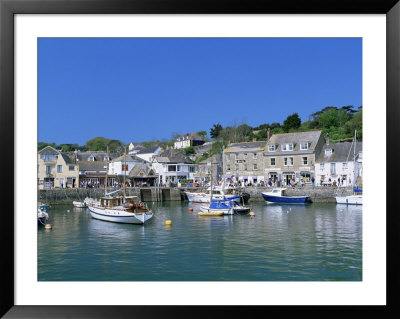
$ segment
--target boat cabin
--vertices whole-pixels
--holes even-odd
[[[281,196],[286,196],[286,188],[275,188],[277,189],[273,189],[271,193],[272,195]]]

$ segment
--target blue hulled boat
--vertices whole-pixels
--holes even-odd
[[[310,201],[310,197],[308,196],[290,196],[286,195],[286,188],[277,188],[269,192],[263,192],[262,195],[265,201],[267,202],[274,203],[295,204],[302,204],[309,203]]]

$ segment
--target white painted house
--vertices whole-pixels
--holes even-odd
[[[124,155],[114,159],[109,163],[108,174],[111,175],[124,175],[125,173],[126,172],[122,169],[124,164],[125,164],[125,160]],[[134,155],[126,155],[126,161],[127,169],[126,173],[129,174],[129,173],[135,165],[140,164],[146,164],[146,161]],[[146,165],[149,165],[148,161]]]
[[[151,147],[142,149],[138,151],[135,155],[140,158],[148,162],[151,162],[152,158],[159,155],[161,152],[162,148],[159,146],[154,146],[156,147]]]
[[[362,142],[356,142],[355,149],[354,148],[354,143],[352,142],[334,143],[330,145],[329,141],[324,146],[320,155],[316,161],[315,166],[315,181],[316,185],[330,185],[334,183],[338,184],[338,180],[340,179],[340,184],[345,186],[356,185],[357,179],[359,183],[362,176]]]
[[[197,173],[197,165],[191,162],[184,158],[158,156],[153,159],[151,166],[159,176],[159,182],[162,184],[173,183],[177,183],[183,179],[193,179],[195,174]]]
[[[188,133],[178,137],[174,143],[174,148],[177,149],[183,149],[188,147],[193,146],[203,145],[205,142],[203,138],[196,134],[192,132],[193,133]]]

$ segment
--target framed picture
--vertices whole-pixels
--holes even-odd
[[[0,235],[3,243],[1,313],[5,318],[122,317],[198,316],[215,315],[238,312],[244,315],[256,307],[274,314],[319,315],[319,311],[333,311],[340,315],[369,313],[373,304],[373,311],[383,317],[393,314],[396,309],[394,298],[394,244],[398,238],[394,229],[398,225],[393,200],[396,176],[389,174],[396,163],[399,110],[399,27],[400,5],[397,1],[347,1],[343,3],[335,1],[314,2],[289,0],[279,3],[268,1],[262,4],[254,2],[225,4],[219,3],[172,1],[35,1],[0,1],[1,35],[1,143],[4,154],[0,159],[5,173],[3,185],[4,206],[2,210],[5,224]],[[362,225],[362,279],[342,279],[338,282],[320,283],[318,278],[295,281],[293,277],[266,283],[262,281],[248,282],[240,278],[224,280],[192,282],[186,278],[181,282],[175,277],[160,284],[156,281],[114,282],[108,277],[103,281],[94,276],[38,276],[36,232],[37,227],[31,227],[25,213],[37,200],[37,187],[47,187],[49,180],[37,180],[36,160],[37,156],[37,127],[41,116],[38,110],[41,79],[38,74],[38,63],[42,57],[42,66],[51,59],[52,51],[40,51],[46,44],[50,48],[55,45],[54,39],[69,39],[84,41],[88,39],[109,39],[108,46],[112,46],[115,39],[186,39],[199,38],[255,40],[269,38],[309,38],[362,39],[362,98],[361,105],[365,107],[363,127],[367,142],[364,154],[366,164],[365,171],[367,206],[363,206]],[[293,173],[284,177],[287,184],[303,181],[313,176]],[[67,132],[69,124],[80,116],[60,112],[60,117],[66,120],[59,127]],[[67,183],[75,185],[74,179],[67,174],[56,187],[64,188]],[[241,182],[261,183],[259,176],[249,176]],[[146,169],[136,173],[141,184]],[[50,84],[51,72],[56,72],[49,67],[46,81]],[[122,171],[130,171],[129,165],[125,161]],[[379,161],[379,172],[374,172],[375,161]],[[310,158],[302,157],[303,165],[309,164]],[[178,181],[194,183],[187,176]],[[310,146],[304,142],[299,143],[303,150]],[[250,160],[257,160],[257,153],[251,153]],[[257,162],[251,162],[251,168],[257,170]],[[293,150],[293,144],[285,144],[288,150]],[[60,172],[72,166],[55,168]],[[293,158],[287,158],[286,163],[293,163]],[[64,41],[65,47],[73,43]],[[376,145],[382,150],[374,152]],[[60,53],[59,64],[64,59]],[[45,112],[53,112],[50,106]],[[321,280],[330,281],[329,276]]]

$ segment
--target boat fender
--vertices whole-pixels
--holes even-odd
[[[140,208],[143,208],[144,206],[144,204],[142,203],[140,203]]]
[[[165,223],[165,225],[170,226],[172,223],[172,221],[170,220],[166,220]]]

